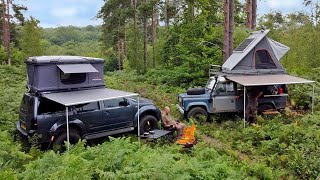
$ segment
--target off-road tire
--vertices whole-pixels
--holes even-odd
[[[190,88],[192,89],[188,89],[187,92],[188,95],[198,95],[205,94],[205,89],[203,88]]]
[[[144,134],[146,132],[151,131],[158,128],[158,122],[156,118],[154,116],[150,115],[146,115],[145,117],[144,115],[140,121],[140,135]]]
[[[205,120],[209,119],[208,118],[208,114],[204,108],[200,107],[195,107],[190,110],[189,111],[187,114],[187,119],[190,119],[191,117],[195,119],[196,120],[201,120],[199,119],[201,115],[205,117]]]
[[[53,142],[53,148],[57,150],[63,150],[64,142],[67,141],[67,134],[66,130],[59,132],[55,137],[54,141]],[[70,144],[76,144],[81,138],[81,137],[78,131],[74,129],[70,129],[69,132],[69,138]]]

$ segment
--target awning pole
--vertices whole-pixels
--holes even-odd
[[[66,105],[66,115],[67,129],[67,149],[69,152],[69,146],[70,142],[69,141],[69,121],[68,112],[68,108]]]
[[[244,86],[244,127],[245,129],[246,117],[246,86]]]
[[[138,100],[137,98],[138,102],[137,103],[138,109],[137,113],[138,111],[138,123],[137,121],[138,127],[138,138],[140,142],[140,101],[139,103],[140,99],[140,95],[138,95]]]
[[[313,83],[313,87],[312,98],[312,114],[314,114],[314,101],[315,87],[315,83]]]

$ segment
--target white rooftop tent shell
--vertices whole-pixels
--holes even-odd
[[[140,127],[140,123],[139,110],[140,109],[139,102],[139,94],[135,93],[126,92],[118,90],[103,88],[98,89],[82,90],[77,91],[73,91],[54,93],[42,93],[42,96],[65,106],[66,108],[67,136],[67,140],[68,144],[67,147],[69,151],[69,119],[68,114],[69,110],[68,107],[74,105],[87,103],[117,98],[126,97],[138,96],[138,102],[137,100],[138,106],[138,127]],[[138,136],[140,136],[140,128],[138,128]]]

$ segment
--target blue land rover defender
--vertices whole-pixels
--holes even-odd
[[[229,80],[222,76],[216,76],[210,77],[208,82],[205,88],[196,88],[190,89],[185,93],[178,95],[178,100],[179,104],[177,106],[179,111],[188,118],[188,119],[192,117],[198,120],[200,116],[208,117],[211,114],[219,113],[238,112],[243,112],[244,106],[244,97],[243,99],[244,90],[243,86],[240,85],[233,81]],[[283,85],[274,86],[272,85],[263,87],[263,95],[259,99],[259,103],[258,112],[262,112],[270,109],[280,110],[285,108],[288,96],[287,92],[287,88]]]

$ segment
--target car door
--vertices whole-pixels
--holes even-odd
[[[132,105],[130,105],[129,101],[125,98],[115,98],[117,99],[104,100],[103,103],[103,117],[104,129],[107,130],[118,129],[122,128],[131,127],[133,126],[134,114]]]
[[[215,89],[216,92],[214,96],[213,97],[213,111],[216,112],[235,112],[236,110],[236,103],[235,86],[234,82],[228,81],[227,82],[219,83]]]
[[[74,117],[80,119],[86,126],[88,133],[95,132],[102,130],[102,125],[101,121],[103,120],[102,117],[102,110],[100,110],[99,102],[90,102],[92,103],[88,103],[77,105],[74,106],[74,111],[76,112],[74,115]]]

